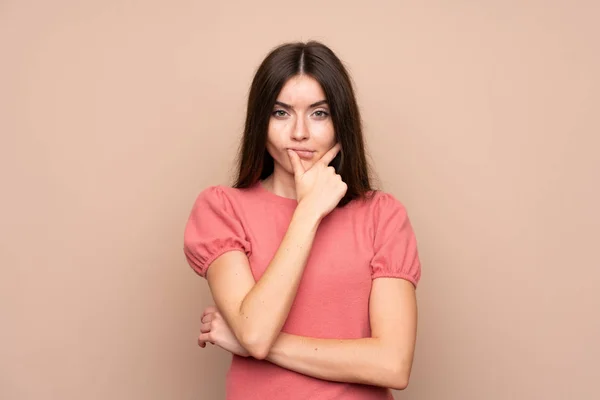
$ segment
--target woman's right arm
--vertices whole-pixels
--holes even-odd
[[[255,283],[246,254],[239,251],[226,252],[213,262],[207,273],[207,278],[215,303],[240,343],[254,358],[265,359],[286,320],[297,291],[320,221],[335,208],[347,190],[347,186],[335,172],[334,168],[327,166],[339,151],[340,146],[336,145],[308,170],[304,169],[296,153],[290,152],[289,155],[295,177],[298,204],[286,233],[277,251],[260,279]]]
[[[296,210],[286,233],[277,251],[260,279],[255,283],[246,254],[237,250],[225,253],[213,262],[207,273],[208,282],[216,305],[223,315],[242,346],[255,358],[264,359],[268,354],[272,345],[276,340],[287,317],[295,296],[319,223],[321,219],[309,210],[299,206]]]

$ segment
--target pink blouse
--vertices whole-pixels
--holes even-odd
[[[373,278],[386,277],[405,279],[417,286],[421,273],[416,241],[405,207],[391,195],[378,190],[370,199],[352,201],[345,207],[336,209],[323,219],[318,228],[296,297],[282,331],[290,334],[318,338],[352,339],[371,337],[368,302]],[[214,259],[228,251],[239,250],[247,254],[254,279],[260,279],[279,246],[297,205],[297,201],[275,195],[258,183],[249,189],[237,189],[224,186],[212,186],[200,193],[194,205],[185,230],[184,251],[189,264],[203,278]],[[285,369],[263,360],[233,356],[226,382],[226,400],[286,400],[327,399],[360,400],[393,399],[388,389],[365,385],[324,381]]]

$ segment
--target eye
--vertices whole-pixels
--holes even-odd
[[[281,118],[286,116],[287,114],[287,112],[283,110],[275,110],[272,114],[273,116]]]
[[[318,110],[314,112],[314,115],[319,118],[325,118],[330,115],[329,114],[329,113],[323,110]]]

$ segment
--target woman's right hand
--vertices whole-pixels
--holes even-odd
[[[307,170],[305,170],[298,155],[293,150],[287,150],[295,177],[296,193],[298,203],[312,212],[316,212],[319,218],[323,218],[335,208],[346,193],[347,189],[347,185],[342,180],[341,176],[336,173],[334,168],[328,165],[335,157],[342,147],[338,143],[326,153],[312,166]]]

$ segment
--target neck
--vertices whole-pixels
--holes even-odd
[[[292,199],[297,199],[296,192],[295,181],[294,176],[286,171],[279,168],[275,167],[274,172],[267,178],[263,182],[263,184],[266,189],[279,196]]]

